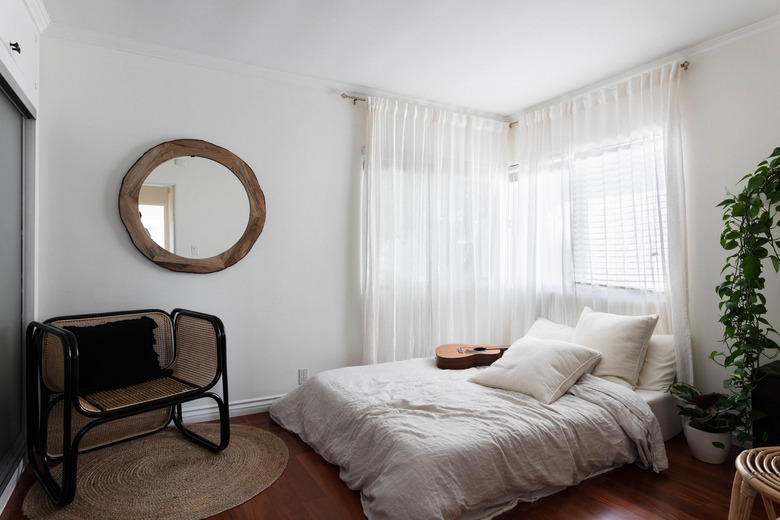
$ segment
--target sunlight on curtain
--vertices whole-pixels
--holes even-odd
[[[503,340],[507,333],[508,321],[503,311],[504,287],[499,259],[506,257],[503,235],[507,226],[499,217],[507,179],[507,123],[393,100],[369,97],[367,103],[369,121],[366,157],[363,210],[365,258],[364,262],[365,322],[364,363],[373,363],[432,355],[435,346],[446,343],[478,343]]]
[[[691,383],[692,373],[687,298],[684,189],[677,94],[680,67],[675,62],[588,93],[526,113],[513,131],[515,164],[507,169],[507,123],[381,98],[368,98],[368,133],[363,204],[365,328],[364,363],[373,363],[432,355],[436,346],[447,343],[509,343],[522,336],[539,316],[574,326],[583,308],[628,315],[659,313],[656,333],[674,333],[677,349],[678,379]]]
[[[672,63],[627,79],[616,84],[524,114],[514,131],[517,181],[513,183],[509,218],[513,228],[509,262],[513,293],[509,299],[513,308],[511,337],[520,337],[538,316],[574,325],[583,307],[621,314],[660,314],[655,333],[673,333],[678,347],[678,379],[692,381],[692,367],[687,299],[684,189],[677,94],[680,65]]]

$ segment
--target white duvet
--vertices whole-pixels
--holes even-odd
[[[658,422],[645,402],[631,390],[589,375],[583,376],[562,398],[548,406],[520,393],[485,387],[466,380],[479,367],[466,370],[437,370],[433,357],[367,366],[342,368],[320,373],[272,405],[270,415],[278,424],[298,435],[328,461],[341,467],[340,478],[352,489],[360,490],[364,512],[369,519],[488,519],[515,506],[518,501],[532,501],[578,483],[592,475],[630,462],[660,472],[669,466]]]

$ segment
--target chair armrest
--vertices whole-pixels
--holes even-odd
[[[224,326],[219,318],[212,315],[184,309],[174,309],[171,314],[174,327],[176,357],[173,366],[174,371],[173,376],[193,384],[203,389],[211,387],[216,384],[220,376],[225,377],[226,363],[226,344]]]
[[[30,366],[30,370],[36,370],[42,382],[53,393],[69,393],[72,387],[73,393],[77,393],[78,373],[78,351],[76,338],[72,332],[52,324],[33,321],[27,326],[27,348],[28,364],[34,361],[35,367]],[[46,339],[47,334],[52,335],[55,339]]]

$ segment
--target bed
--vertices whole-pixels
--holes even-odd
[[[577,342],[590,342],[574,328],[538,320],[525,337],[512,344],[501,359],[490,366],[458,370],[438,370],[434,357],[339,369],[322,372],[271,405],[270,416],[284,428],[297,434],[326,460],[340,467],[340,477],[351,489],[360,490],[364,512],[370,520],[388,519],[488,519],[512,508],[520,501],[534,501],[626,463],[661,473],[668,466],[663,440],[679,432],[679,417],[669,423],[670,405],[663,387],[669,375],[666,369],[660,387],[658,366],[649,371],[645,365],[668,365],[669,337],[652,336],[652,327],[645,325],[639,342],[640,358],[627,384],[597,370],[602,363],[610,370],[610,347],[637,350],[636,345],[626,346],[626,336],[609,331],[610,340],[600,337],[602,352]],[[512,384],[534,384],[532,391],[503,388],[502,377]]]

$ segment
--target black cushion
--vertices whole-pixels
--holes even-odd
[[[123,387],[170,375],[173,371],[160,369],[158,353],[154,350],[155,340],[154,331],[158,324],[148,316],[139,318],[119,321],[88,327],[78,327],[72,326],[64,327],[75,335],[77,341],[79,356],[79,393],[84,394]]]

